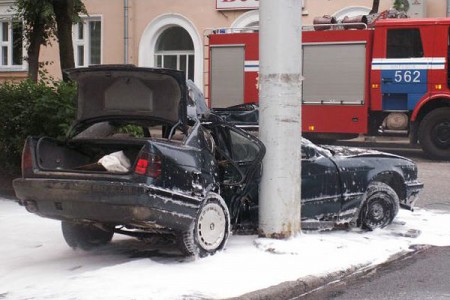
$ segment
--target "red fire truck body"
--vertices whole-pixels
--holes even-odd
[[[319,139],[333,139],[354,137],[360,134],[370,135],[391,134],[408,134],[412,143],[419,143],[429,156],[438,159],[450,159],[450,81],[449,62],[450,19],[385,19],[376,22],[374,28],[366,29],[345,29],[343,25],[338,29],[302,31],[303,42],[302,127],[304,135]],[[218,30],[208,35],[209,53],[209,70],[207,96],[211,107],[224,107],[246,103],[258,103],[259,44],[257,31],[249,32],[227,32],[230,30]]]

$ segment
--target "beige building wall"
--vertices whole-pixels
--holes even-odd
[[[446,0],[427,0],[426,5],[426,16],[429,17],[446,17],[447,15],[447,5],[448,5]]]
[[[126,62],[132,64],[151,67],[155,66],[154,53],[157,39],[164,30],[172,26],[181,26],[188,32],[194,44],[195,60],[195,81],[199,86],[203,86],[204,36],[205,30],[212,28],[241,27],[258,20],[258,10],[216,10],[216,0],[112,0],[84,0],[88,12],[90,17],[99,17],[101,21],[101,64],[120,64]],[[369,12],[373,0],[304,0],[303,17],[303,25],[311,24],[315,16],[332,15],[341,18],[346,15],[352,15]],[[60,78],[57,41],[50,46],[42,48],[41,60],[50,63],[47,69],[51,75]],[[419,0],[426,3],[424,11],[426,17],[445,17],[447,12],[447,0]],[[392,0],[381,0],[379,11],[389,9],[392,5]],[[125,41],[125,27],[124,16],[127,10],[128,16],[128,37]],[[125,58],[125,45],[127,41],[127,54]]]

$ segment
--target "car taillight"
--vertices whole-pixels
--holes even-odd
[[[25,143],[22,153],[21,167],[22,171],[22,175],[24,176],[28,174],[32,173],[33,163],[32,159],[32,155],[29,143]]]
[[[161,160],[160,157],[154,154],[143,152],[139,157],[136,164],[135,171],[136,174],[150,176],[148,177],[156,178],[160,176],[162,168]]]

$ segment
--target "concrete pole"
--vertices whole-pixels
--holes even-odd
[[[129,32],[129,28],[128,30],[129,24],[129,7],[128,0],[124,0],[124,64],[128,64],[129,60],[128,58]]]
[[[287,238],[295,235],[300,232],[301,164],[301,31],[301,0],[260,0],[260,28],[259,35],[260,67],[259,74],[260,138],[265,145],[267,150],[263,163],[263,174],[259,192],[259,235],[264,237],[279,238]]]

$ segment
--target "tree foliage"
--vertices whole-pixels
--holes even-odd
[[[26,43],[28,66],[29,64],[29,78],[34,81],[37,82],[40,63],[39,62],[40,47],[48,45],[51,41],[51,39],[56,37],[59,44],[59,53],[61,65],[61,69],[74,67],[74,62],[72,36],[72,25],[80,20],[79,14],[88,14],[82,0],[17,0],[14,8],[16,11],[16,17],[24,21],[24,36]]]
[[[406,0],[394,0],[393,4],[393,8],[394,8],[399,11],[404,12],[408,11],[409,9],[409,2]]]
[[[0,163],[3,171],[10,171],[17,172],[20,165],[21,155],[24,141],[28,135],[41,136],[49,136],[63,138],[67,130],[75,117],[75,105],[76,87],[74,82],[53,81],[49,78],[45,81],[41,80],[37,83],[30,80],[26,80],[19,83],[5,83],[0,86],[0,110],[2,113],[0,120]]]

